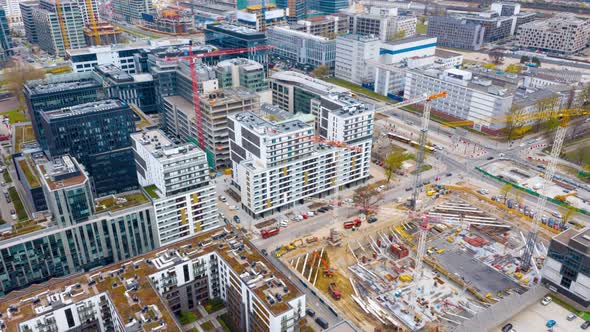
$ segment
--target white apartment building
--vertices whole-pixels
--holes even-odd
[[[158,129],[131,134],[139,182],[153,202],[156,218],[160,245],[167,245],[194,235],[220,226],[215,201],[215,187],[209,179],[209,170],[205,153],[190,143],[176,145]]]
[[[443,91],[448,93],[447,97],[432,101],[432,112],[443,117],[454,120],[472,120],[476,122],[474,129],[494,135],[498,135],[505,124],[491,122],[492,118],[503,116],[510,110],[513,98],[514,86],[508,84],[503,86],[494,84],[491,79],[478,77],[469,71],[452,68],[447,70],[433,69],[420,69],[408,71],[405,78],[404,98],[413,98],[428,94],[432,94]]]
[[[367,36],[361,35],[348,34],[344,35],[339,35],[336,39],[336,50],[335,77],[360,85],[374,82],[375,69],[373,63],[377,61],[379,56],[379,49],[381,42],[379,38],[374,36]]]
[[[229,117],[231,158],[233,166],[232,181],[241,194],[242,207],[252,216],[256,218],[263,217],[301,203],[307,197],[327,195],[332,193],[338,188],[348,188],[368,180],[374,117],[374,108],[348,96],[330,96],[322,98],[318,118],[319,142],[314,142],[314,128],[299,120],[288,120],[272,123],[252,113],[241,113]],[[345,148],[322,143],[326,141],[337,141],[349,145]]]
[[[403,38],[411,37],[416,35],[416,31],[417,17],[413,16],[398,16],[398,12],[397,8],[390,8],[370,7],[368,12],[358,13],[349,13],[349,33],[363,35],[373,35],[378,37],[382,41],[391,41],[403,35]]]
[[[335,65],[336,49],[336,41],[331,39],[296,30],[281,26],[275,26],[267,28],[268,43],[274,46],[273,54],[289,59],[303,65],[309,65],[315,67],[325,65],[333,69]]]
[[[139,53],[140,50],[146,49],[148,50],[168,46],[181,46],[189,44],[190,39],[163,39],[159,40],[140,41],[129,44],[120,44],[101,46],[93,46],[84,48],[70,49],[66,51],[67,57],[74,72],[79,72],[92,71],[95,65],[114,65],[120,68],[129,74],[139,73],[138,65],[134,60],[134,54]]]
[[[587,47],[590,36],[590,20],[579,18],[571,14],[562,14],[543,20],[538,20],[521,25],[518,29],[519,46],[525,48],[534,48],[542,51],[569,54],[573,54]]]

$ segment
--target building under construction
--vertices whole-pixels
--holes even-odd
[[[169,6],[167,7],[152,13],[144,13],[142,16],[142,25],[145,29],[176,35],[189,33],[193,31],[194,22],[191,9],[180,6]]]
[[[247,8],[237,12],[237,21],[239,25],[259,31],[265,31],[267,27],[281,25],[287,25],[287,19],[286,10],[277,8],[275,4],[266,4],[264,11],[262,5],[256,5],[247,7]],[[264,15],[264,21],[262,20]]]
[[[86,26],[83,31],[87,46],[107,45],[116,44],[121,42],[121,37],[123,30],[119,27],[111,24],[107,22],[100,22],[96,24],[96,33],[91,25]],[[99,43],[97,45],[97,41],[96,34],[98,34],[98,39]]]

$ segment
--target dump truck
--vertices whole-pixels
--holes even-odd
[[[344,226],[345,229],[349,229],[355,227],[359,227],[361,225],[362,221],[359,219],[355,219],[354,221],[350,221],[344,222],[343,226]]]
[[[261,237],[265,239],[275,235],[279,233],[280,231],[280,229],[278,228],[273,228],[269,229],[265,229],[261,231]]]
[[[340,300],[341,298],[341,292],[337,289],[336,288],[336,283],[332,282],[329,286],[330,295],[336,300]]]

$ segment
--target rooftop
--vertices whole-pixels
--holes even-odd
[[[245,58],[236,58],[232,59],[225,60],[218,62],[217,66],[220,67],[229,67],[233,65],[242,67],[246,70],[262,70],[265,68],[259,62]]]
[[[112,64],[108,64],[106,65],[99,65],[95,67],[96,71],[106,78],[110,79],[115,84],[120,83],[137,82],[135,83],[144,82],[148,82],[153,81],[153,77],[150,73],[134,74],[129,74],[120,68]]]
[[[251,112],[244,112],[233,115],[236,120],[244,126],[252,130],[259,135],[273,136],[291,132],[296,132],[313,128],[300,120],[287,120],[274,123],[266,120]]]
[[[589,255],[590,255],[590,227],[586,227],[581,229],[571,228],[553,237],[552,241],[556,241],[566,246],[574,248]]]
[[[118,109],[123,107],[127,107],[127,104],[123,101],[115,99],[106,99],[93,102],[63,108],[56,110],[45,112],[42,113],[42,116],[47,119],[52,120],[74,116],[82,115],[90,113],[101,112],[105,111]]]
[[[321,95],[326,95],[332,93],[339,94],[341,93],[350,94],[350,90],[328,82],[297,72],[291,71],[280,71],[272,74],[271,79],[278,80],[290,83],[291,84],[297,85],[305,89],[309,89]]]
[[[161,130],[156,129],[139,132],[131,134],[131,138],[140,144],[157,159],[172,159],[176,157],[185,157],[188,153],[195,154],[201,152],[192,144],[188,143],[180,144],[176,144],[161,131]]]
[[[287,26],[273,26],[266,29],[269,31],[275,31],[279,34],[284,34],[297,36],[301,38],[310,39],[311,39],[322,42],[329,42],[333,40],[328,39],[330,38],[315,35],[302,31],[291,29]]]
[[[493,95],[500,96],[507,96],[513,93],[516,89],[518,85],[513,84],[507,80],[495,79],[489,75],[481,75],[485,77],[477,76],[481,74],[476,71],[461,70],[452,68],[444,70],[429,68],[424,69],[418,68],[409,72],[412,73],[418,73],[425,76],[435,78],[440,80],[444,80],[450,84],[457,84],[472,89]]]
[[[96,46],[92,46],[84,48],[72,49],[67,50],[67,53],[71,56],[87,54],[111,52],[112,51],[136,50],[143,49],[150,49],[175,45],[188,45],[190,39],[186,38],[162,38],[157,40],[139,40],[132,43],[126,44],[124,43],[108,45]]]
[[[254,29],[236,25],[224,23],[215,23],[213,24],[209,24],[208,23],[207,28],[213,28],[219,30],[224,30],[236,33],[248,35],[264,35],[264,32],[260,32]]]
[[[285,286],[280,290],[285,291],[281,301],[270,304],[265,298],[275,283],[261,283],[252,290],[271,313],[278,315],[289,309],[288,302],[302,295],[295,285],[290,281],[261,255],[257,251],[247,239],[239,237],[233,229],[212,231],[136,257],[87,272],[73,277],[54,279],[47,283],[32,286],[21,292],[13,292],[4,297],[0,305],[0,312],[11,312],[3,317],[8,331],[18,331],[19,324],[39,316],[39,310],[51,310],[50,298],[63,298],[73,302],[79,302],[104,292],[109,296],[118,314],[126,324],[130,318],[139,320],[142,307],[153,305],[157,307],[162,317],[156,322],[164,321],[166,331],[182,331],[167,306],[160,299],[149,278],[154,273],[168,269],[170,265],[163,265],[156,264],[167,257],[178,257],[178,259],[171,261],[174,265],[215,251],[243,280],[253,264],[258,271],[264,269],[265,275],[273,275]],[[144,324],[140,331],[150,331],[154,324]],[[238,249],[234,250],[228,243],[241,243]]]
[[[330,95],[322,98],[322,100],[327,100],[334,103],[335,108],[331,108],[328,106],[329,109],[336,114],[342,117],[348,117],[358,115],[363,113],[370,112],[374,111],[374,105],[365,103],[358,99],[351,96],[345,95]],[[322,107],[326,104],[322,102]]]
[[[37,166],[43,180],[47,185],[50,190],[55,190],[62,189],[67,187],[80,185],[88,181],[87,176],[76,160],[76,159],[67,155],[57,157],[47,163]]]
[[[85,73],[71,73],[60,75],[53,75],[44,79],[27,81],[25,87],[30,93],[30,95],[35,95],[55,93],[71,90],[89,88],[100,88],[101,84],[90,71]]]
[[[257,93],[243,87],[237,87],[235,88],[221,89],[210,93],[206,95],[201,98],[201,103],[212,106],[229,103],[241,101],[259,97]],[[194,112],[194,106],[193,109]]]
[[[462,56],[462,54],[450,51],[437,48],[435,50],[435,56],[441,58],[451,58],[455,57]]]
[[[350,34],[351,33],[347,34],[338,35],[337,38],[347,39],[359,41],[364,42],[376,41],[380,41],[380,39],[378,36],[372,35],[351,34]]]
[[[416,42],[429,40],[434,39],[436,39],[436,37],[428,36],[415,36],[413,37],[405,38],[397,40],[384,42],[386,43],[383,44],[390,45],[402,45],[404,44]]]
[[[560,29],[563,27],[579,27],[585,24],[590,24],[590,21],[588,20],[577,17],[573,14],[560,14],[544,20],[536,20],[527,23],[520,26],[522,28],[529,28],[545,30],[547,32],[561,33]]]
[[[95,199],[96,205],[96,209],[95,207],[96,214],[119,211],[120,210],[142,205],[149,202],[148,198],[140,191],[131,192],[108,196]]]
[[[195,109],[193,104],[182,96],[175,95],[173,96],[167,96],[162,98],[168,103],[172,105],[175,105],[176,108],[186,115],[188,119],[191,119],[195,117]]]

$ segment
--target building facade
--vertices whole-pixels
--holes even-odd
[[[377,61],[379,57],[379,49],[381,42],[378,37],[374,37],[350,34],[338,36],[336,39],[336,50],[335,77],[360,85],[374,83],[375,69],[373,62]]]
[[[133,147],[139,182],[154,204],[156,222],[158,230],[158,244],[167,245],[221,226],[217,214],[215,187],[209,178],[209,170],[205,153],[190,143],[176,145],[159,130],[151,130],[132,134]]]
[[[548,52],[552,52],[564,54],[572,54],[586,48],[590,35],[590,20],[578,18],[573,15],[559,15],[545,20],[539,20],[521,25],[518,30],[519,45],[524,48],[530,48]]]
[[[308,33],[314,35],[334,39],[338,35],[348,33],[348,17],[343,15],[329,15],[325,16],[317,16],[299,20],[295,23],[290,25],[291,29],[292,29]]]
[[[105,99],[93,102],[41,113],[41,121],[47,143],[46,154],[53,157],[69,154],[76,158],[88,171],[94,191],[99,197],[138,189],[138,185],[135,166],[131,144],[130,134],[136,130],[132,115],[132,111],[128,104],[118,99]]]
[[[371,35],[379,37],[383,41],[387,41],[404,38],[411,37],[416,34],[417,17],[413,16],[398,16],[398,12],[397,8],[387,8],[371,7],[368,12],[349,14],[349,32],[353,34],[364,35]]]
[[[156,113],[157,109],[155,83],[152,75],[148,73],[136,74],[129,74],[123,70],[113,65],[101,65],[95,67],[95,71],[105,90],[106,95],[110,98],[121,99],[129,104],[133,104],[139,108],[145,113]]]
[[[267,38],[265,33],[248,28],[229,24],[216,24],[208,24],[205,29],[205,43],[220,48],[249,48],[263,45],[267,45]],[[258,50],[235,55],[229,55],[221,57],[220,60],[224,60],[239,57],[244,57],[261,63],[265,68],[268,64],[268,50]]]
[[[5,11],[0,9],[0,66],[8,61],[13,52],[12,48],[13,48],[12,38],[11,38],[9,29],[8,22]]]
[[[237,24],[258,31],[265,31],[265,29],[271,26],[287,25],[287,17],[285,9],[277,8],[275,4],[266,4],[266,8],[264,12],[264,22],[263,19],[263,15],[262,6],[250,6],[245,9],[236,12]]]
[[[142,18],[142,14],[151,12],[154,8],[153,7],[152,0],[112,0],[112,10],[115,16],[127,22],[131,23],[135,23],[139,22]]]
[[[430,16],[428,19],[427,35],[431,37],[436,37],[438,41],[438,46],[471,50],[478,50],[482,47],[484,40],[485,28],[480,24],[473,23],[461,18],[446,16]]]
[[[307,12],[307,0],[276,0],[276,4],[278,8],[287,9],[287,21],[291,24],[296,22],[301,19],[305,19]]]
[[[265,78],[266,77],[264,68],[260,63],[244,58],[238,58],[234,59],[221,61],[216,65],[215,69],[220,88],[224,89],[227,88],[243,87],[256,92],[268,89],[268,83]]]
[[[66,53],[66,49],[73,49],[85,47],[86,44],[83,32],[84,26],[84,21],[82,11],[77,2],[69,0],[55,2],[54,0],[41,0],[38,7],[33,8],[33,22],[35,24],[39,47],[52,55],[64,56]],[[59,14],[62,18],[61,20],[57,19]],[[56,7],[59,2],[59,9]]]
[[[336,41],[323,37],[317,36],[285,27],[270,27],[267,31],[269,43],[275,47],[272,51],[274,55],[283,57],[293,61],[301,65],[308,65],[313,67],[326,66],[333,70],[335,66],[336,50]]]
[[[19,3],[21,13],[25,31],[26,36],[29,43],[38,43],[38,39],[36,27],[33,16],[33,9],[38,7],[39,3],[35,1],[24,1]]]

